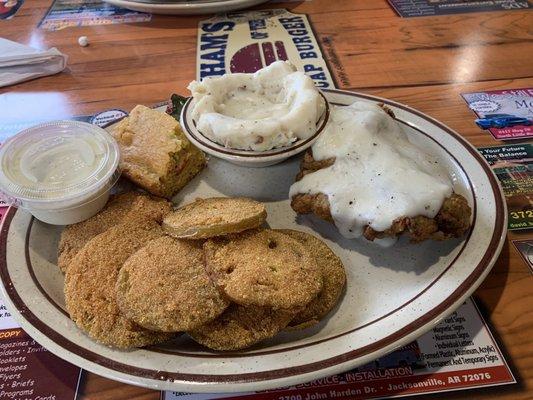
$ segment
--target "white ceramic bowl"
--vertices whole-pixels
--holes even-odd
[[[196,124],[192,117],[192,105],[193,99],[191,96],[184,105],[181,112],[180,123],[183,130],[188,139],[197,147],[209,154],[235,164],[250,167],[263,167],[279,163],[291,157],[304,151],[312,145],[316,140],[325,127],[329,119],[329,103],[323,94],[319,92],[323,98],[325,103],[325,110],[318,122],[316,132],[311,136],[304,140],[299,140],[288,146],[273,149],[265,151],[259,151],[235,149],[225,147],[211,140],[205,136],[197,129]]]

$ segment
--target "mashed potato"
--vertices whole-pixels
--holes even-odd
[[[241,73],[229,74],[214,78],[206,78],[201,82],[193,81],[188,87],[194,98],[192,116],[200,132],[211,140],[229,148],[262,151],[289,145],[298,140],[308,138],[316,132],[316,125],[325,110],[324,100],[311,79],[302,72],[296,71],[294,66],[287,62],[278,61],[252,74]]]

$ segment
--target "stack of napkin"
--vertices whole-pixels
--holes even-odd
[[[44,51],[38,50],[31,47],[7,40],[0,37],[0,87],[6,86],[43,76],[55,74],[60,72],[66,67],[67,57],[55,48]]]

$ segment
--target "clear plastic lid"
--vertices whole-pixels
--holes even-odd
[[[60,203],[64,205],[90,197],[107,185],[113,185],[119,177],[118,168],[120,154],[118,145],[112,136],[100,127],[83,122],[73,121],[55,121],[34,126],[21,132],[4,143],[0,149],[0,189],[10,202],[23,207],[28,203],[44,206],[48,203],[53,208]]]

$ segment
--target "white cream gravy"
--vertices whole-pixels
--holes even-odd
[[[410,142],[398,123],[379,106],[364,102],[356,102],[349,106],[332,108],[328,125],[312,148],[314,159],[319,160],[335,158],[335,163],[331,166],[309,174],[291,186],[289,195],[325,193],[328,197],[332,217],[341,234],[348,238],[359,238],[367,225],[377,231],[383,231],[391,227],[393,221],[403,216],[412,217],[421,215],[432,218],[437,214],[445,198],[452,194],[452,183],[447,172],[437,159]]]

